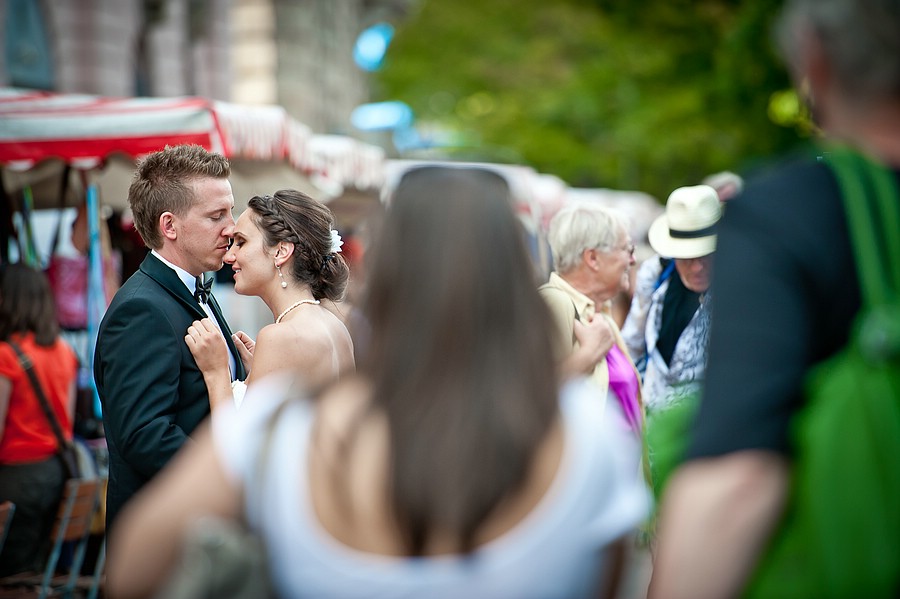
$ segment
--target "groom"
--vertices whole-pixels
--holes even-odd
[[[151,252],[114,297],[100,325],[94,359],[94,374],[103,410],[103,419],[109,451],[109,484],[107,494],[107,532],[125,503],[165,466],[210,411],[207,391],[202,374],[182,339],[192,321],[207,317],[218,323],[231,351],[231,377],[245,378],[244,368],[218,305],[203,278],[205,272],[221,269],[234,227],[232,189],[229,181],[230,167],[226,158],[197,146],[185,145],[165,148],[140,160],[128,194],[136,228]]]

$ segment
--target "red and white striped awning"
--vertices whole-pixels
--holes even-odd
[[[0,163],[14,170],[27,170],[43,160],[57,158],[80,168],[92,168],[101,164],[108,155],[120,153],[135,157],[160,149],[166,145],[192,143],[220,152],[224,150],[223,141],[207,101],[199,98],[111,98],[73,94],[53,94],[3,88],[0,92]]]
[[[195,97],[161,98],[115,98],[76,94],[60,94],[11,88],[0,88],[0,165],[12,170],[28,170],[44,160],[57,159],[82,169],[98,168],[112,154],[122,154],[134,158],[170,145],[192,143],[222,153],[228,157],[262,161],[286,162],[306,175],[321,178],[335,185],[367,189],[380,187],[385,156],[382,149],[348,137],[316,135],[306,126],[293,118],[281,106],[246,106]]]

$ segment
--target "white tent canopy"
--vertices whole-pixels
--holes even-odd
[[[3,167],[6,188],[11,192],[32,185],[37,207],[58,206],[59,175],[64,164],[86,172],[100,185],[104,203],[123,208],[134,159],[168,145],[194,143],[227,156],[233,162],[235,195],[239,205],[252,195],[287,187],[296,187],[326,201],[346,188],[370,189],[381,185],[384,150],[348,137],[313,134],[308,127],[291,117],[281,106],[246,106],[194,97],[168,98],[113,98],[75,94],[59,94],[0,87],[0,163]],[[74,203],[80,181],[75,177],[75,191],[67,203]]]

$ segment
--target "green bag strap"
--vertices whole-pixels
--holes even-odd
[[[885,260],[889,268],[886,273],[889,277],[892,275],[890,290],[895,294],[900,293],[900,203],[898,190],[895,177],[889,169],[883,167],[870,170],[875,186],[875,197],[880,199],[882,232],[886,241],[886,249]]]
[[[900,289],[900,203],[893,173],[881,166],[846,148],[837,148],[828,155],[827,162],[832,168],[841,190],[859,274],[863,306],[869,308],[890,303]]]

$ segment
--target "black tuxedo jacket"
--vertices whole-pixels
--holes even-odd
[[[100,326],[94,357],[94,375],[103,411],[103,418],[109,453],[109,485],[107,495],[107,526],[111,524],[122,506],[172,458],[201,421],[210,413],[207,389],[202,375],[184,341],[187,329],[193,321],[207,317],[206,313],[173,270],[149,253],[138,270],[118,291],[106,312]],[[238,379],[246,377],[243,365],[231,339],[231,333],[214,298],[208,302],[218,319],[236,363]]]

